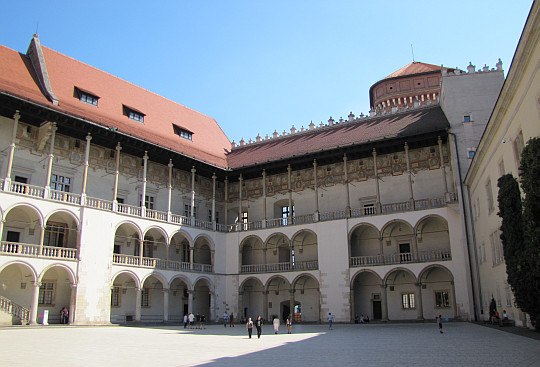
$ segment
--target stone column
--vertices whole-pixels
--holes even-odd
[[[193,227],[195,224],[195,176],[196,170],[193,165],[192,167],[191,172],[192,173],[191,182],[191,195],[190,204],[191,208],[190,213],[191,223]]]
[[[16,137],[20,115],[19,110],[16,111],[13,117],[13,128],[11,142],[9,148],[8,159],[4,183],[4,189],[6,192],[9,188],[11,181],[11,172],[16,144]]]
[[[243,298],[243,292],[238,292],[238,309],[239,307],[237,314],[240,315],[240,321],[245,315],[244,316]]]
[[[287,221],[287,225],[293,225],[293,214],[294,216],[293,209],[292,191],[291,172],[291,168],[290,163],[287,167],[288,177],[288,184],[289,202],[288,204],[289,208]]]
[[[210,311],[209,319],[207,320],[214,320],[215,318],[216,313],[215,306],[216,305],[215,298],[215,293],[213,292],[209,292],[210,302],[210,308],[209,313]]]
[[[315,202],[315,217],[314,219],[317,223],[319,220],[319,208],[318,193],[318,189],[317,170],[317,162],[315,158],[313,162],[314,172],[314,182]]]
[[[226,177],[224,183],[225,194],[224,195],[224,212],[225,210],[224,217],[224,221],[225,225],[228,225],[229,221],[228,223],[228,177]]]
[[[139,239],[139,266],[142,266],[143,264],[143,259],[144,245],[144,241],[143,239]]]
[[[376,150],[377,149],[373,148],[373,153],[372,151],[374,163],[374,169],[376,188],[376,209],[378,214],[381,214],[381,203],[380,199],[379,180],[377,162],[377,155]]]
[[[172,184],[173,166],[172,159],[169,159],[168,168],[168,191],[167,212],[167,220],[170,221],[171,219],[171,213],[172,193]]]
[[[145,153],[143,157],[143,182],[141,196],[141,216],[145,216],[146,214],[146,204],[145,200],[146,194],[147,176],[148,158],[147,151],[145,151]]]
[[[345,153],[343,157],[344,165],[344,171],[346,200],[346,216],[347,218],[351,217],[351,211],[350,200],[349,187],[348,172],[347,161],[347,157]]]
[[[70,286],[71,290],[70,295],[70,299],[69,310],[68,321],[69,325],[74,323],[74,315],[76,308],[76,300],[77,284],[71,284]]]
[[[37,323],[38,304],[39,296],[39,291],[41,284],[41,282],[35,281],[33,283],[34,288],[33,291],[32,301],[30,311],[30,318],[29,323],[32,325],[36,325]]]
[[[141,287],[136,287],[136,294],[135,317],[135,322],[140,322],[141,320],[141,299],[142,295],[141,294],[142,290]]]
[[[266,172],[264,168],[262,173],[263,187],[263,215],[262,228],[266,228],[267,214],[267,197],[266,178]]]
[[[268,291],[263,291],[263,315],[265,322],[268,320]]]
[[[216,230],[216,181],[217,177],[215,173],[213,173],[212,178],[213,185],[212,188],[212,195],[211,214],[211,220],[213,224],[213,230]]]
[[[416,288],[417,296],[416,304],[417,316],[417,320],[422,320],[424,319],[423,314],[423,310],[422,291],[422,286],[420,282],[415,284]]]
[[[191,313],[193,310],[193,296],[194,290],[188,290],[188,313]]]
[[[441,164],[441,169],[443,181],[445,197],[447,201],[449,198],[448,186],[447,182],[446,171],[444,162],[443,149],[442,144],[442,140],[439,135],[438,140],[439,152]]]
[[[163,308],[163,322],[166,323],[168,322],[169,316],[169,289],[163,289],[163,303],[164,301]]]
[[[385,261],[384,254],[384,239],[382,234],[380,234],[378,239],[379,243],[380,261],[382,263],[386,262]]]
[[[455,285],[454,281],[452,281],[450,282],[451,288],[451,292],[453,312],[454,318],[456,318],[458,314],[456,298],[455,293]]]
[[[388,321],[388,313],[387,300],[386,285],[384,284],[382,285],[381,286],[381,301],[382,321],[384,321],[384,322]]]
[[[113,210],[118,210],[118,203],[117,199],[118,191],[119,171],[120,161],[120,152],[122,148],[120,143],[118,142],[116,147],[115,164],[115,174],[113,192]]]
[[[52,172],[52,166],[53,164],[54,152],[55,134],[57,130],[56,122],[52,122],[52,133],[50,141],[50,149],[48,157],[48,161],[46,178],[45,185],[44,196],[45,198],[49,198],[50,190],[50,184]]]
[[[39,247],[38,254],[40,257],[43,253],[44,241],[44,234],[46,227],[45,225],[41,225],[40,228],[40,232]]]
[[[289,304],[290,310],[291,320],[294,321],[294,309],[295,305],[294,290],[290,290],[290,306]],[[287,316],[289,315],[283,315],[283,317]]]
[[[90,133],[88,133],[86,137],[86,141],[85,156],[83,174],[82,184],[81,195],[81,204],[85,205],[86,201],[86,192],[87,182],[89,163],[90,143],[91,144],[92,137]]]
[[[194,258],[194,247],[192,246],[190,246],[190,269],[193,270]]]
[[[406,142],[404,146],[407,168],[408,181],[409,191],[409,196],[410,210],[414,210],[414,201],[412,175],[410,164],[409,150],[408,145]]]
[[[243,225],[241,224],[243,223],[242,218],[242,212],[243,214],[242,207],[242,191],[243,179],[242,174],[240,174],[239,179],[239,206],[238,223],[240,223],[240,228],[243,229],[244,229]]]

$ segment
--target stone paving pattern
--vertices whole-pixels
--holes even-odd
[[[292,334],[287,334],[285,326],[280,328],[280,334],[274,336],[272,325],[264,325],[262,339],[257,339],[256,335],[250,340],[243,324],[233,328],[210,324],[205,330],[186,330],[181,326],[154,326],[134,327],[112,326],[97,327],[63,326],[13,327],[0,329],[1,366],[67,366],[72,367],[101,366],[158,367],[203,365],[210,367],[235,366],[357,366],[519,366],[540,366],[540,341],[496,329],[470,323],[445,323],[441,335],[434,323],[402,324],[335,325],[332,331],[325,325],[294,325]]]

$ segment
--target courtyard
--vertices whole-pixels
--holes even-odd
[[[282,326],[278,335],[274,335],[272,325],[264,325],[262,339],[248,339],[244,325],[238,325],[234,328],[212,325],[203,330],[187,330],[180,326],[144,326],[140,327],[108,326],[99,327],[65,326],[12,327],[0,329],[0,339],[3,366],[128,366],[132,367],[145,366],[253,366],[354,366],[540,366],[540,341],[500,330],[469,323],[445,323],[441,335],[434,323],[398,324],[335,325],[332,331],[325,325],[294,325],[292,334],[287,334],[286,328]]]

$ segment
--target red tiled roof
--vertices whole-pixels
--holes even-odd
[[[117,128],[121,132],[219,167],[226,168],[227,162],[225,154],[231,147],[229,140],[214,119],[76,60],[48,48],[42,47],[52,89],[59,100],[59,106],[54,106],[41,92],[31,62],[26,56],[0,45],[0,90],[74,116],[85,119],[104,126]],[[99,108],[79,101],[74,94],[75,87],[100,97]],[[144,124],[131,120],[123,114],[123,105],[136,109],[145,114]],[[192,141],[181,138],[173,132],[173,123],[193,133]]]
[[[416,74],[433,71],[441,71],[441,66],[434,65],[420,62],[412,62],[396,71],[383,79],[386,79],[408,75]]]
[[[434,106],[386,116],[362,119],[356,122],[347,122],[330,127],[316,129],[311,131],[268,140],[263,142],[250,144],[235,148],[228,155],[229,166],[233,169],[252,166],[279,160],[347,146],[364,144],[370,142],[374,142],[392,138],[405,137],[447,129],[449,124],[440,106]]]

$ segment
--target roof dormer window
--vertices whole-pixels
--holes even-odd
[[[77,87],[75,87],[75,97],[77,97],[80,101],[97,107],[98,105],[98,101],[99,97],[87,91],[81,89]]]
[[[144,116],[146,115],[141,112],[127,106],[123,105],[123,114],[129,118],[129,119],[142,123],[144,123]]]
[[[174,133],[179,136],[187,140],[193,141],[192,140],[193,133],[176,125],[174,123],[172,124]]]

